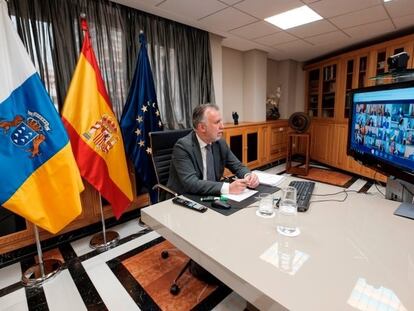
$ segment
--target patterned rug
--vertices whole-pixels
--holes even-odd
[[[122,283],[140,308],[144,310],[210,310],[227,296],[232,291],[223,284],[213,286],[205,283],[193,277],[187,270],[180,279],[178,283],[181,290],[179,294],[175,296],[170,293],[170,288],[179,272],[189,259],[185,254],[178,250],[170,243],[162,238],[159,238],[131,252],[123,255],[111,263],[109,265],[117,277],[123,280]],[[170,256],[164,260],[161,256],[161,252],[168,249]]]
[[[325,183],[346,188],[348,188],[351,184],[355,182],[357,178],[353,176],[340,172],[327,169],[317,168],[312,166],[309,170],[308,175],[304,176],[300,175],[296,175],[301,178]]]

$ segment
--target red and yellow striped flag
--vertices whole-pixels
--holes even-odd
[[[119,124],[113,112],[111,103],[102,78],[91,43],[86,20],[82,19],[81,21],[84,32],[84,40],[81,53],[65,101],[62,114],[63,122],[68,132],[76,160],[83,178],[93,185],[112,206],[114,215],[118,219],[131,202],[133,198],[131,183],[129,179],[123,142]]]

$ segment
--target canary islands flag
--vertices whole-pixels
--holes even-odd
[[[40,227],[52,233],[58,232],[81,213],[81,203],[79,193],[83,190],[83,186],[67,134],[59,116],[36,71],[20,39],[14,30],[7,12],[7,6],[4,0],[0,0],[0,151],[0,205],[21,216]]]
[[[131,182],[129,178],[123,142],[118,122],[113,112],[111,103],[104,84],[92,46],[86,20],[82,18],[81,23],[84,33],[84,40],[80,56],[65,101],[62,114],[63,121],[68,132],[77,163],[82,176],[101,193],[104,198],[112,205],[114,215],[118,219],[122,213],[131,203],[133,198]]]

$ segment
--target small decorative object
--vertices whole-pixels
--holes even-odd
[[[237,112],[232,112],[232,117],[234,121],[234,125],[238,125],[238,122],[239,116]]]
[[[280,118],[279,108],[279,104],[281,95],[281,87],[277,85],[275,92],[275,93],[270,94],[266,101],[266,120],[276,120]]]

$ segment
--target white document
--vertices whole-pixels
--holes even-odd
[[[285,177],[281,175],[272,174],[263,172],[262,171],[254,170],[253,173],[255,173],[258,177],[260,184],[271,186],[276,186],[280,183],[282,182]]]
[[[239,202],[240,202],[244,200],[258,192],[259,191],[249,189],[245,189],[242,193],[238,194],[228,194],[224,196],[228,198],[228,199],[233,200]]]

